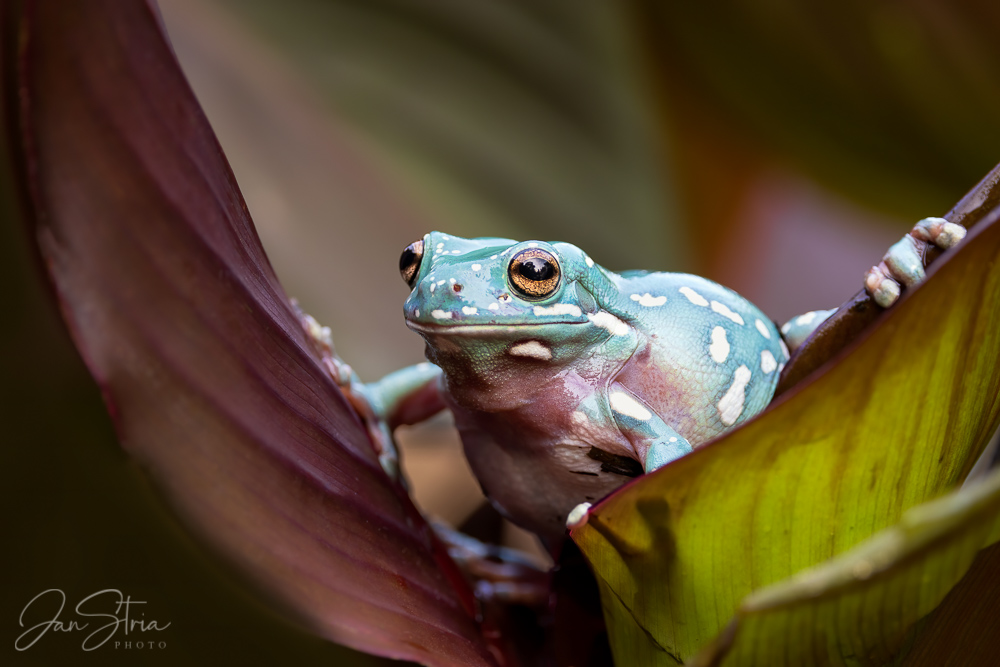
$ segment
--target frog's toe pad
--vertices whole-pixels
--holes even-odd
[[[943,218],[930,217],[919,221],[914,227],[911,233],[914,237],[932,244],[942,249],[951,248],[965,237],[967,231],[963,226],[950,222]]]

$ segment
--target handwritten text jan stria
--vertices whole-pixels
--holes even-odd
[[[83,640],[81,648],[85,651],[97,649],[113,637],[121,628],[126,636],[132,633],[164,630],[170,626],[169,622],[163,625],[154,620],[136,619],[129,617],[138,610],[130,610],[132,605],[145,605],[146,601],[135,601],[116,589],[105,589],[92,594],[79,601],[75,608],[76,616],[86,620],[60,620],[67,600],[65,593],[59,589],[48,589],[38,594],[24,607],[19,618],[19,627],[26,627],[26,618],[42,616],[47,619],[29,626],[15,641],[15,648],[21,652],[31,647],[50,630],[54,632],[75,632],[91,630]],[[54,614],[42,610],[55,608]]]

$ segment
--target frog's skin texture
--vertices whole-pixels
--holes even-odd
[[[351,383],[370,405],[373,416],[408,414],[389,421],[412,424],[444,404],[453,412],[470,466],[493,504],[504,515],[552,543],[564,538],[567,519],[586,521],[586,507],[636,475],[658,468],[762,411],[770,401],[791,347],[799,345],[832,311],[814,311],[794,318],[780,329],[755,306],[731,290],[694,275],[635,271],[617,274],[600,267],[580,249],[568,243],[522,242],[496,238],[468,239],[432,232],[405,250],[399,268],[413,290],[403,306],[407,325],[425,339],[428,363],[402,370],[374,384]],[[918,281],[924,273],[913,268],[911,243],[903,239],[865,279],[877,297]],[[962,238],[954,228],[921,221],[910,236]],[[398,407],[407,404],[427,406],[426,414]]]

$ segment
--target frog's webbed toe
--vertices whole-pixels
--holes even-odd
[[[967,234],[965,228],[942,218],[925,218],[917,223],[911,231],[898,242],[889,248],[882,261],[866,273],[864,282],[866,290],[881,307],[888,308],[898,300],[902,287],[912,287],[925,279],[926,251],[930,245],[945,251],[956,244]]]

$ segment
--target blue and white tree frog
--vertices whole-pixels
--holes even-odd
[[[633,477],[664,465],[761,412],[769,402],[792,350],[834,311],[816,311],[794,318],[780,329],[757,307],[731,290],[694,275],[637,271],[614,273],[596,264],[585,252],[570,243],[520,242],[498,238],[464,239],[434,231],[404,249],[398,268],[412,290],[403,307],[407,326],[425,339],[428,363],[401,370],[376,383],[362,384],[349,370],[341,379],[378,433],[386,469],[395,472],[391,428],[400,423],[415,423],[446,406],[454,415],[468,461],[488,498],[503,515],[552,543],[563,538],[567,523],[579,520],[589,505]],[[964,228],[936,217],[921,221],[865,278],[866,288],[886,308],[900,295],[900,283],[909,287],[924,278],[919,239],[946,249],[965,236]]]

